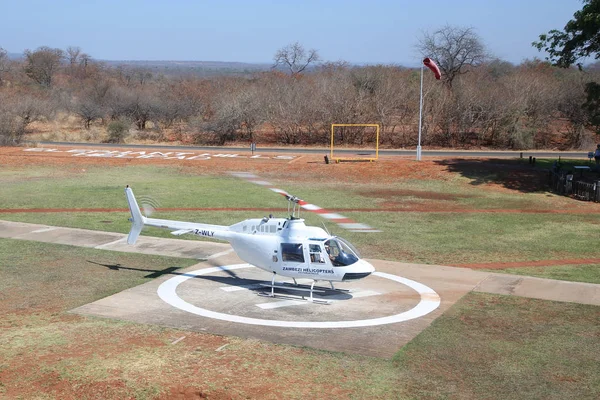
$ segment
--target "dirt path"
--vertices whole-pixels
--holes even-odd
[[[592,211],[584,209],[529,209],[525,210],[517,209],[469,209],[452,207],[414,206],[409,206],[402,208],[390,208],[384,207],[376,208],[331,208],[330,211],[341,212],[415,212],[438,213],[471,213],[532,214],[600,214],[600,208],[596,211]],[[0,209],[0,214],[31,213],[58,213],[89,212],[93,213],[126,212],[130,210],[123,208],[78,208],[74,209],[66,208],[33,208],[31,209]],[[173,208],[162,208],[154,210],[163,212],[176,211],[214,211],[218,212],[241,211],[287,212],[286,208],[241,207],[237,208],[215,207],[175,207]]]

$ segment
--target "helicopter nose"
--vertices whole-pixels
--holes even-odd
[[[354,271],[352,272],[345,273],[342,280],[345,281],[352,280],[356,280],[364,278],[368,276],[375,271],[375,269],[372,264],[364,260],[359,260],[358,262],[352,265]]]

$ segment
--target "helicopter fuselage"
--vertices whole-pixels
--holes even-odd
[[[126,192],[132,216],[132,229],[127,243],[134,243],[143,225],[170,229],[174,235],[191,234],[206,238],[228,241],[238,256],[245,262],[275,274],[293,278],[319,280],[337,282],[361,279],[374,272],[374,268],[369,262],[362,260],[354,247],[342,238],[328,234],[323,228],[305,225],[304,219],[294,218],[277,218],[265,217],[261,219],[248,219],[230,226],[213,225],[207,224],[149,218],[142,216],[132,191],[127,187]]]
[[[262,269],[281,275],[290,277],[332,281],[346,281],[366,277],[375,270],[371,264],[359,258],[357,252],[342,239],[330,235],[324,230],[318,227],[306,226],[303,219],[267,218],[259,219],[249,219],[229,227],[228,240],[239,257],[243,260]],[[214,237],[215,232],[204,232],[200,230],[198,234],[205,237]]]

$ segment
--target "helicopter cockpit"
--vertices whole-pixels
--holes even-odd
[[[349,242],[342,238],[337,236],[334,236],[324,242],[325,249],[328,254],[332,264],[334,267],[347,266],[354,264],[360,259],[360,255],[356,249]]]

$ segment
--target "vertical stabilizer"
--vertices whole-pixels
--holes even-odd
[[[130,232],[128,236],[127,243],[130,244],[135,244],[136,241],[140,234],[145,222],[145,218],[142,214],[136,200],[132,190],[129,186],[126,186],[125,192],[131,214],[130,220],[132,224]]]

